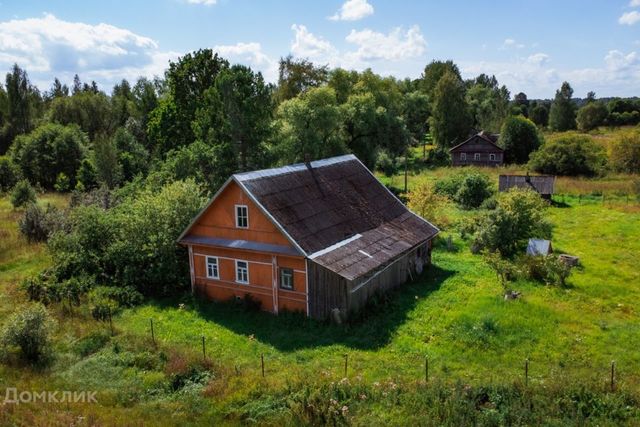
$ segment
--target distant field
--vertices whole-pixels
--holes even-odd
[[[452,234],[455,250],[449,252],[441,240],[433,252],[433,266],[420,277],[371,309],[363,320],[349,325],[325,325],[297,316],[247,312],[238,307],[190,299],[156,301],[125,311],[113,319],[117,334],[111,339],[108,325],[92,320],[84,305],[71,314],[52,308],[59,321],[55,339],[56,361],[44,371],[0,364],[0,394],[6,386],[32,390],[98,390],[98,404],[0,406],[0,423],[83,425],[107,423],[160,424],[263,422],[275,424],[297,424],[291,413],[307,414],[309,424],[315,419],[297,401],[318,406],[325,393],[350,408],[342,421],[362,425],[417,423],[427,413],[441,417],[427,403],[434,393],[454,393],[456,383],[461,384],[459,400],[466,399],[465,387],[509,387],[488,393],[490,403],[522,389],[525,359],[530,359],[529,383],[539,400],[549,393],[549,403],[536,402],[536,411],[546,411],[544,404],[561,408],[547,414],[561,424],[564,416],[574,419],[572,399],[587,399],[572,385],[583,384],[600,391],[608,387],[611,362],[616,360],[618,393],[604,396],[600,416],[618,405],[633,414],[632,396],[640,402],[640,310],[640,272],[636,266],[640,247],[640,206],[634,200],[564,197],[565,206],[549,209],[554,226],[554,249],[580,256],[583,267],[571,276],[567,290],[518,281],[513,287],[523,293],[522,300],[504,301],[498,280],[458,235]],[[17,235],[15,221],[18,215],[5,198],[0,199],[0,225],[4,237],[0,249],[0,318],[24,300],[16,288],[18,281],[49,263],[43,247],[26,245]],[[411,177],[410,185],[452,173],[445,168]],[[492,409],[470,408],[479,418],[466,421],[491,424]],[[433,388],[424,388],[425,356],[429,361],[429,380]],[[640,422],[640,412],[630,422],[621,408],[620,419],[631,425]],[[442,405],[442,410],[461,415],[467,409]],[[157,349],[151,342],[149,319],[153,319]],[[348,384],[344,384],[344,354],[348,354]],[[65,198],[46,195],[43,199],[61,205]],[[202,335],[205,339],[207,362],[202,360]],[[606,418],[599,418],[603,426],[619,424]],[[465,212],[455,210],[453,219],[464,217]],[[265,379],[261,371],[261,355],[265,361]],[[207,372],[187,367],[203,365]],[[527,423],[538,424],[533,417]]]

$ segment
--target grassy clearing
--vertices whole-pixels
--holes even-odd
[[[323,325],[296,315],[273,316],[265,313],[246,312],[240,307],[191,299],[154,301],[115,316],[116,337],[110,337],[108,325],[93,321],[83,306],[70,315],[54,307],[58,325],[55,337],[56,359],[49,368],[36,370],[15,364],[0,366],[0,394],[5,387],[33,390],[98,390],[99,404],[0,405],[0,424],[125,424],[144,420],[145,424],[205,424],[213,419],[230,424],[253,421],[280,424],[352,423],[357,425],[418,423],[431,424],[539,424],[550,419],[560,424],[589,420],[602,426],[639,423],[640,371],[638,300],[640,296],[640,278],[635,259],[640,250],[640,208],[632,203],[566,196],[562,205],[550,209],[556,250],[580,256],[583,266],[570,278],[571,288],[561,289],[525,282],[514,284],[525,296],[517,301],[503,301],[499,283],[478,256],[472,255],[458,235],[452,235],[456,250],[448,252],[441,242],[434,251],[433,266],[414,282],[406,285],[385,301],[378,301],[361,321],[347,325]],[[25,298],[15,288],[20,279],[37,271],[49,262],[42,246],[29,246],[19,238],[15,225],[16,215],[5,198],[0,200],[1,231],[7,235],[0,257],[0,313],[4,316]],[[616,360],[618,372],[617,394],[605,394],[611,361]],[[530,360],[529,389],[523,387],[523,365],[526,358]],[[430,387],[423,386],[425,355],[429,358]],[[432,179],[449,171],[439,169],[418,179]],[[151,342],[149,319],[153,319],[157,346]],[[344,354],[348,354],[348,381],[344,382]],[[207,361],[202,361],[202,335],[206,338]],[[42,199],[64,205],[64,198],[46,196]],[[265,379],[261,375],[260,356],[265,358]],[[586,414],[576,408],[597,408]],[[454,220],[467,213],[454,211]]]

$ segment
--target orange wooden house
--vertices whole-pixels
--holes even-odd
[[[338,315],[342,318],[363,307],[370,296],[398,285],[417,274],[430,262],[431,242],[438,231],[436,227],[411,212],[352,154],[312,162],[259,171],[235,174],[223,186],[180,236],[179,244],[188,246],[192,291],[215,300],[242,298],[247,294],[260,301],[262,309],[275,313],[285,310],[303,312],[309,316],[320,319]]]

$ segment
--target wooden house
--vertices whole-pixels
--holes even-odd
[[[314,318],[323,319],[338,315],[342,319],[363,307],[370,296],[399,285],[420,273],[430,261],[432,240],[439,231],[436,227],[410,211],[352,154],[272,169],[236,174],[229,179],[180,236],[178,243],[188,248],[192,288],[193,292],[215,300],[242,298],[248,294],[261,302],[261,308],[274,313],[284,310],[301,311]]]
[[[507,191],[512,188],[530,189],[536,192],[546,199],[551,199],[554,192],[555,176],[547,176],[543,175],[537,176],[526,175],[499,175],[499,192]]]
[[[463,166],[467,165],[484,166],[498,166],[503,164],[504,160],[504,151],[501,147],[497,145],[497,136],[482,131],[472,136],[463,142],[453,147],[449,150],[451,157],[453,166]]]

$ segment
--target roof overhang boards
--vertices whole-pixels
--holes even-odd
[[[234,176],[231,176],[220,188],[200,212],[194,218],[177,239],[177,244],[182,244],[183,239],[202,216],[210,207],[214,202],[231,183],[231,182],[235,182],[241,189],[261,211],[287,239],[298,252],[302,256],[307,256],[307,253],[300,246],[284,229],[278,222],[246,187],[243,183]]]

